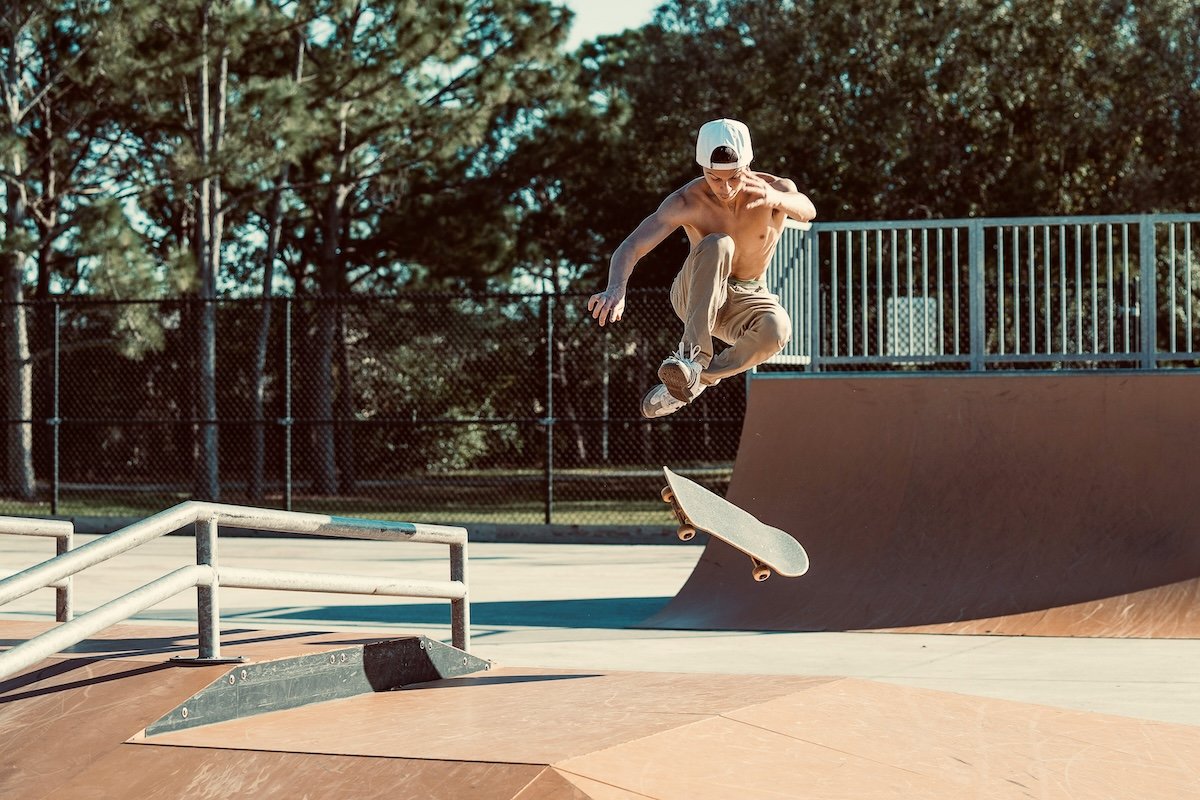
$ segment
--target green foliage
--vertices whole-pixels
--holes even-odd
[[[90,264],[88,280],[96,297],[115,300],[148,299],[162,296],[164,287],[159,268],[145,248],[140,235],[133,229],[119,203],[110,199],[103,199],[81,209],[77,217],[80,233],[74,249],[80,263]],[[110,307],[112,340],[116,348],[126,359],[141,360],[147,352],[161,351],[166,341],[156,309],[147,304],[123,304]]]
[[[35,237],[25,229],[12,227],[0,236],[0,255],[23,258],[33,247],[36,241]]]
[[[65,250],[80,210],[99,198],[136,195],[151,253],[164,265],[194,237],[195,185],[206,176],[222,178],[226,229],[243,261],[223,265],[232,282],[245,286],[255,271],[244,259],[261,252],[267,205],[283,174],[285,245],[280,256],[298,292],[338,293],[401,285],[484,284],[517,271],[565,285],[587,271],[601,271],[617,242],[668,192],[695,174],[689,151],[698,124],[719,114],[745,118],[755,132],[760,168],[793,177],[813,196],[823,219],[1170,210],[1194,210],[1199,203],[1190,177],[1200,166],[1200,9],[1186,0],[1152,0],[1136,4],[1103,0],[930,0],[922,3],[790,0],[671,0],[644,29],[590,43],[569,58],[560,52],[570,14],[549,0],[331,0],[112,4],[65,0],[11,3],[2,14],[0,50],[20,55],[16,100],[33,102],[21,119],[0,129],[2,152],[28,166],[19,177],[41,236]],[[214,73],[221,55],[228,59],[227,110],[220,152],[199,153],[197,75],[205,57]],[[683,249],[675,240],[649,260],[644,270],[655,283],[666,280]],[[202,41],[196,25],[207,8],[211,33]],[[73,258],[46,265],[71,269]]]
[[[726,115],[744,119],[753,130],[758,169],[794,178],[814,200],[822,220],[1175,211],[1200,209],[1194,181],[1200,142],[1200,6],[1181,0],[1153,0],[1136,4],[1082,0],[980,0],[918,3],[791,0],[674,0],[661,6],[653,25],[581,49],[579,89],[591,102],[587,114],[576,106],[550,107],[538,136],[517,158],[531,178],[514,196],[528,232],[521,255],[530,269],[565,261],[602,273],[614,247],[665,195],[698,173],[691,159],[695,132],[705,120]],[[642,284],[667,282],[677,266],[680,253],[669,248],[638,268]]]
[[[389,438],[358,443],[360,465],[367,470],[400,463],[417,473],[494,466],[520,454],[526,432],[520,424],[444,425],[443,421],[539,416],[538,394],[544,381],[537,371],[545,365],[531,350],[538,346],[535,336],[514,343],[509,332],[515,327],[537,330],[539,305],[536,300],[483,297],[476,299],[437,295],[417,295],[411,299],[352,305],[346,312],[348,360],[354,395],[351,405],[360,421],[412,421],[403,439]]]
[[[669,0],[646,27],[563,53],[569,13],[551,0],[151,0],[133,3],[17,0],[0,9],[0,84],[6,101],[0,123],[1,258],[9,286],[31,284],[35,298],[71,292],[120,299],[208,293],[214,285],[233,294],[368,295],[399,288],[510,287],[568,291],[594,288],[620,240],[670,192],[695,176],[693,138],[701,122],[721,115],[742,118],[754,132],[759,169],[793,178],[816,202],[820,220],[1196,210],[1200,207],[1200,7],[1187,0],[919,0],[826,0]],[[415,415],[427,421],[520,406],[534,419],[545,411],[522,370],[523,360],[545,364],[534,336],[526,354],[449,346],[430,334],[450,317],[470,342],[512,340],[498,331],[538,325],[513,307],[446,308],[432,304],[380,322],[318,313],[308,318],[294,359],[314,376],[306,410],[315,418],[349,408],[369,419]],[[613,368],[612,395],[633,408],[654,363],[671,344],[669,309],[644,307],[599,337],[576,298],[560,303],[558,322],[577,333],[555,367],[572,403],[591,403],[600,361]],[[508,420],[450,435],[430,421],[391,441],[336,442],[338,465],[357,450],[361,469],[406,460],[430,470],[486,465],[518,454],[538,433]],[[204,313],[185,314],[175,337],[143,305],[113,305],[93,311],[88,324],[110,333],[127,361],[170,361],[169,351],[209,353]],[[687,250],[680,232],[644,260],[637,287],[668,284]],[[257,366],[274,320],[243,328],[239,356]],[[334,432],[318,425],[310,455],[315,472],[334,468]],[[355,343],[389,329],[405,332],[365,357]],[[255,396],[265,375],[241,376],[246,396]],[[215,383],[215,364],[197,379]]]
[[[327,8],[320,24],[330,35],[313,43],[310,100],[306,113],[317,128],[298,164],[297,183],[313,187],[297,194],[288,215],[297,290],[330,293],[418,280],[433,285],[478,279],[510,268],[512,214],[507,195],[490,184],[530,113],[559,93],[562,57],[557,50],[566,33],[564,12],[540,0],[461,0],[421,5],[400,1],[372,3],[368,15],[357,5]],[[339,232],[341,263],[320,265],[334,230]]]

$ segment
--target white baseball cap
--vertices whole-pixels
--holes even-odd
[[[705,123],[700,129],[696,144],[696,160],[699,165],[708,169],[726,170],[743,168],[751,163],[753,156],[750,133],[746,125],[740,121],[729,119],[719,119]],[[712,161],[713,151],[721,147],[726,147],[733,151],[737,159],[732,162]]]

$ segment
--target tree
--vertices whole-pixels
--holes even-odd
[[[255,272],[231,261],[233,254],[258,252],[264,304],[256,342],[253,416],[259,423],[251,475],[252,494],[262,496],[264,402],[270,299],[281,262],[296,294],[326,298],[450,274],[469,280],[505,270],[510,216],[502,195],[476,193],[530,126],[540,102],[557,91],[558,44],[565,36],[566,13],[542,0],[459,0],[426,7],[411,0],[378,2],[193,0],[184,7],[156,2],[109,8],[105,27],[94,36],[98,63],[90,72],[105,76],[102,111],[119,123],[118,148],[126,168],[113,183],[138,208],[131,213],[161,270],[196,295],[183,324],[195,333],[196,494],[215,499],[219,490],[217,416],[216,320],[213,301],[223,280],[242,291]],[[301,353],[319,376],[300,411],[310,424],[316,491],[333,491],[352,471],[349,447],[338,448],[330,420],[352,415],[342,311],[328,301],[314,305]]]
[[[411,0],[327,4],[313,25],[307,54],[307,115],[315,130],[293,172],[294,204],[285,216],[283,247],[297,294],[329,299],[351,292],[456,278],[470,280],[502,270],[507,262],[509,216],[502,196],[480,192],[511,149],[511,140],[535,122],[537,106],[557,91],[558,46],[566,35],[566,15],[543,0],[457,0],[421,6]],[[316,303],[305,324],[305,357],[313,380],[300,413],[310,422],[311,465],[317,493],[336,493],[352,473],[348,446],[339,447],[332,419],[348,415],[350,366],[345,357],[343,308],[326,301]]]
[[[195,0],[181,12],[177,3],[146,3],[122,11],[121,36],[114,40],[111,68],[122,76],[123,93],[117,100],[124,116],[132,121],[132,143],[140,169],[134,180],[141,186],[142,210],[150,221],[160,258],[191,284],[196,299],[190,306],[189,326],[194,330],[195,411],[195,494],[210,499],[220,499],[217,387],[218,381],[216,302],[222,277],[229,273],[225,261],[230,229],[249,227],[250,208],[279,201],[294,138],[301,133],[297,125],[279,121],[299,114],[292,97],[298,89],[293,62],[296,41],[311,12],[308,4],[287,2],[251,4],[221,0]],[[278,215],[267,210],[261,216],[278,228]],[[279,240],[277,231],[269,233],[268,245]],[[261,495],[261,467],[255,491]]]
[[[290,185],[291,162],[284,156],[274,181],[268,188],[268,202],[266,211],[262,218],[262,228],[265,242],[261,263],[261,311],[254,352],[254,386],[251,401],[251,413],[254,423],[251,434],[252,446],[248,493],[252,502],[261,502],[265,496],[266,415],[265,410],[268,379],[268,356],[273,315],[276,274],[276,263],[279,259],[283,229],[285,194]],[[291,36],[292,70],[292,84],[280,100],[272,105],[281,110],[288,108],[288,100],[298,95],[303,82],[307,42],[303,24],[298,24]],[[280,153],[288,153],[291,144],[286,136],[280,136],[274,144]],[[280,122],[285,122],[290,114],[280,113]]]
[[[5,107],[0,127],[0,183],[4,199],[3,228],[0,232],[0,380],[0,416],[13,421],[0,430],[4,457],[0,462],[0,490],[28,500],[36,495],[33,455],[33,397],[34,371],[25,285],[33,283],[37,298],[49,297],[52,271],[61,239],[76,227],[103,179],[98,176],[114,152],[113,133],[89,96],[87,81],[81,77],[93,56],[89,51],[100,14],[99,4],[82,0],[57,3],[11,2],[0,11],[0,97]]]
[[[580,52],[581,86],[593,102],[590,122],[576,109],[553,110],[530,150],[556,154],[514,201],[554,239],[532,245],[601,272],[613,247],[662,196],[696,174],[688,149],[699,123],[721,115],[743,118],[755,134],[758,168],[792,177],[813,196],[822,220],[1190,210],[1200,203],[1186,176],[1198,155],[1194,143],[1200,121],[1200,8],[1182,0],[1153,0],[1136,4],[1074,0],[974,0],[967,2],[816,3],[811,0],[674,0],[661,6],[652,24],[621,36],[604,38]],[[653,261],[643,275],[664,283],[674,270]],[[586,163],[571,156],[586,151]]]

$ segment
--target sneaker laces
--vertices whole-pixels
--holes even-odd
[[[681,341],[676,352],[668,357],[678,361],[690,361],[695,363],[702,350],[699,345],[693,345],[690,349],[689,353],[685,342]]]

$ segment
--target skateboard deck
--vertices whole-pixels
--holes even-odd
[[[662,491],[662,498],[671,505],[679,524],[678,535],[681,540],[690,540],[699,529],[725,542],[748,556],[752,563],[752,576],[757,581],[766,580],[774,572],[787,577],[801,576],[808,570],[809,564],[807,553],[797,540],[783,530],[766,525],[751,514],[689,479],[679,475],[664,466],[663,469],[667,484]]]

